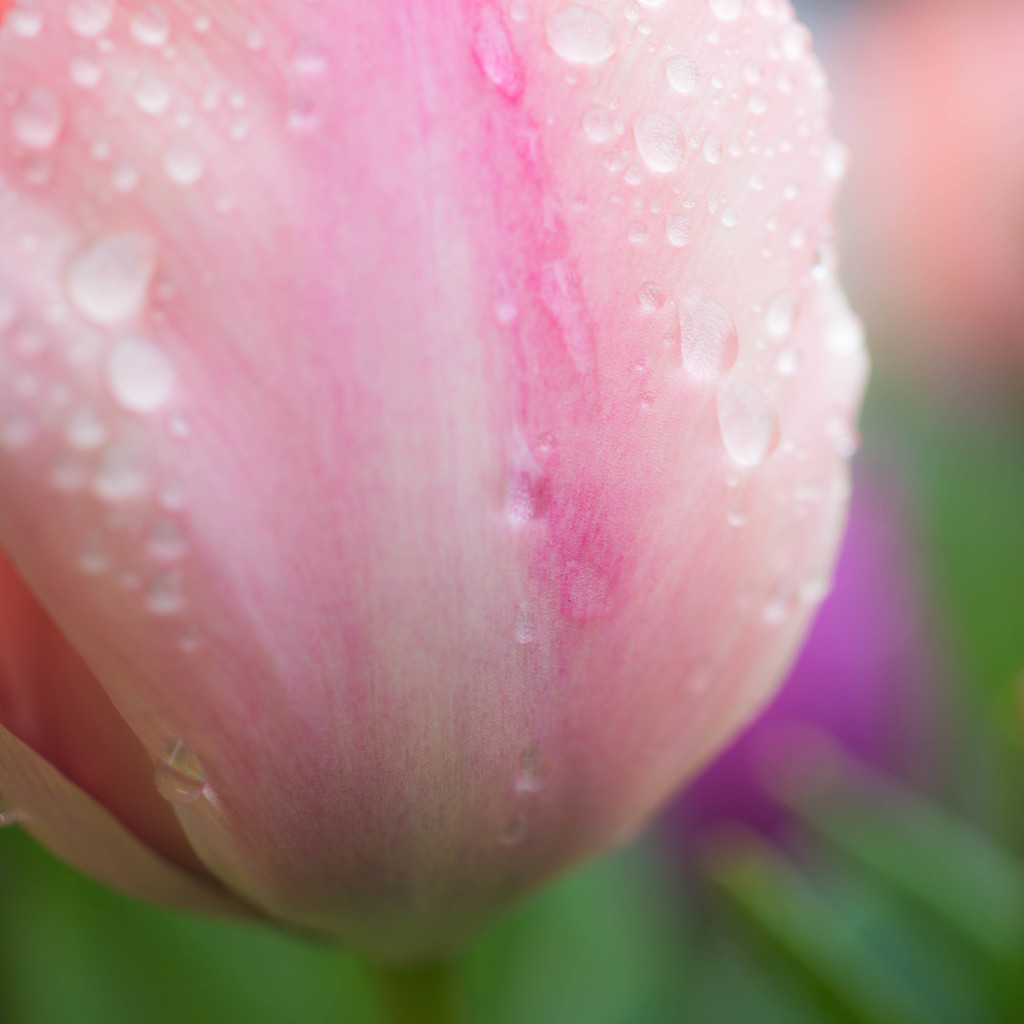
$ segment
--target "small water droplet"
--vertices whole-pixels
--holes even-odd
[[[154,48],[160,47],[166,44],[170,37],[171,28],[169,19],[163,8],[154,3],[149,3],[136,12],[131,19],[130,28],[133,38],[141,45]]]
[[[94,38],[102,35],[108,28],[112,20],[115,8],[115,0],[70,0],[67,12],[67,20],[72,32],[84,38]]]
[[[529,645],[535,641],[537,633],[537,626],[535,618],[527,603],[521,602],[517,608],[514,634],[516,642],[521,645]]]
[[[739,465],[754,467],[763,463],[777,448],[780,435],[778,414],[771,400],[759,390],[741,379],[730,377],[720,382],[717,393],[717,410],[720,429],[724,445],[731,459]]]
[[[698,378],[708,380],[715,379],[728,372],[735,363],[739,353],[739,343],[736,329],[732,319],[724,308],[713,300],[697,297],[690,297],[680,302],[679,313],[682,359],[687,372]]]
[[[64,122],[63,110],[59,97],[51,89],[43,87],[33,87],[26,90],[13,112],[11,125],[13,133],[18,142],[30,149],[40,151],[50,149],[56,142],[63,128]]]
[[[165,113],[170,107],[172,100],[171,90],[163,80],[153,75],[145,75],[137,84],[134,91],[134,101],[137,108],[142,112],[152,116],[159,116]]]
[[[27,6],[17,6],[7,12],[6,17],[6,24],[10,26],[15,35],[27,39],[39,37],[45,23],[43,15],[40,10]]]
[[[716,17],[723,21],[734,21],[740,18],[743,13],[743,8],[744,4],[743,0],[709,0],[709,5],[712,12]]]
[[[77,564],[80,570],[89,575],[100,575],[108,571],[110,567],[110,557],[101,537],[95,533],[90,533],[82,540],[77,557]]]
[[[548,43],[557,56],[571,64],[590,65],[599,64],[611,57],[616,51],[615,35],[611,24],[603,14],[591,8],[574,4],[557,9],[546,21],[546,35]]]
[[[640,115],[634,120],[634,135],[639,155],[650,170],[656,173],[670,173],[680,166],[684,153],[684,139],[682,130],[672,118],[662,113],[653,112]]]
[[[516,787],[519,792],[537,792],[544,788],[550,775],[550,768],[544,751],[539,743],[532,743],[523,752],[520,763],[520,771]]]
[[[198,182],[203,176],[205,172],[205,163],[200,153],[191,145],[183,141],[178,141],[171,144],[165,152],[162,166],[167,178],[173,183],[182,187],[188,187]]]
[[[718,164],[722,161],[723,150],[722,145],[719,139],[713,135],[709,135],[704,141],[702,151],[705,159],[712,164]]]
[[[133,232],[102,237],[81,253],[70,265],[67,281],[68,292],[75,309],[85,318],[103,327],[130,321],[138,317],[145,307],[151,282],[156,269],[157,247],[151,236]]]
[[[9,807],[0,801],[0,829],[7,828],[17,824],[24,819],[24,815],[20,812]]]
[[[641,288],[638,296],[641,307],[648,312],[654,312],[663,307],[666,300],[665,295],[655,282],[648,281],[643,284]]]
[[[175,615],[185,607],[185,600],[182,591],[183,578],[180,571],[171,571],[157,575],[151,581],[146,596],[145,604],[148,610],[155,615],[162,616]]]
[[[673,90],[684,95],[692,94],[699,84],[700,76],[699,68],[695,60],[688,56],[680,55],[667,60],[665,64],[665,72],[668,83]]]
[[[586,111],[582,120],[583,131],[587,139],[596,145],[604,144],[613,140],[616,136],[614,121],[610,112],[605,106],[593,106]]]
[[[82,89],[92,89],[103,79],[103,70],[101,66],[90,58],[83,55],[79,55],[73,58],[69,66],[69,77],[73,84]]]
[[[152,343],[144,338],[132,336],[120,340],[112,347],[107,360],[107,380],[115,400],[126,410],[141,413],[153,412],[167,402],[173,393],[175,382],[175,371],[166,355]]]
[[[777,339],[785,338],[792,330],[798,311],[799,300],[797,295],[790,291],[784,291],[775,295],[769,302],[765,316],[765,322],[768,332]]]
[[[93,490],[101,499],[111,502],[125,501],[141,497],[147,492],[149,482],[144,448],[132,440],[123,439],[113,441],[104,448],[93,481]]]
[[[521,813],[515,815],[511,821],[502,832],[499,838],[499,843],[504,846],[514,846],[519,844],[524,839],[527,829],[527,820],[525,814]]]
[[[691,228],[689,219],[682,215],[669,215],[666,222],[666,232],[668,241],[673,247],[682,248],[689,242]]]
[[[66,436],[71,447],[78,450],[87,451],[100,447],[106,440],[108,436],[108,431],[93,408],[86,406],[79,406],[72,411],[69,417],[66,429]]]
[[[515,100],[521,96],[524,86],[524,79],[521,65],[501,15],[494,7],[488,4],[480,10],[479,21],[473,40],[473,52],[480,67],[489,81],[508,99]]]
[[[152,557],[164,561],[175,561],[183,556],[187,548],[187,543],[180,524],[173,519],[162,519],[157,522],[147,543],[147,550]]]
[[[155,784],[160,796],[172,804],[185,805],[192,803],[202,795],[206,782],[205,771],[198,757],[179,740],[169,748],[157,763],[154,774]]]

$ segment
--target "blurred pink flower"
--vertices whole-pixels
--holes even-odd
[[[860,331],[831,272],[829,208],[835,181],[823,78],[787,5],[776,0],[648,1],[613,18],[601,5],[535,0],[351,4],[27,0],[9,12],[0,37],[4,233],[0,248],[0,712],[0,783],[9,813],[69,862],[133,893],[185,906],[251,910],[391,959],[434,955],[541,878],[630,834],[768,698],[826,587],[849,492],[846,465],[866,364]]]
[[[1024,5],[1017,0],[878,0],[855,7],[846,22],[835,28],[835,71],[839,130],[853,150],[844,232],[849,238],[854,292],[877,332],[905,347],[916,373],[997,377],[1024,372],[1024,89]],[[899,347],[886,344],[879,351],[900,355]]]

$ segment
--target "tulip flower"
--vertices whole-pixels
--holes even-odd
[[[866,363],[860,331],[832,272],[830,205],[843,157],[827,130],[828,90],[788,5],[780,0],[413,2],[22,0],[7,12],[0,38],[2,211],[0,247],[0,785],[8,814],[73,865],[132,894],[190,908],[255,914],[396,963],[443,956],[500,907],[554,873],[629,836],[767,700],[827,587],[848,496],[847,463]]]

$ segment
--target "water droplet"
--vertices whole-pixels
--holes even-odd
[[[655,112],[643,114],[637,117],[634,123],[634,134],[639,154],[649,169],[656,173],[670,173],[680,165],[684,152],[684,139],[682,130],[670,116]]]
[[[717,393],[717,414],[723,442],[731,459],[739,465],[754,467],[763,463],[778,447],[780,432],[778,415],[772,401],[758,389],[740,379],[730,377],[720,382]]]
[[[571,618],[582,621],[607,615],[611,606],[611,592],[610,581],[603,568],[593,564],[575,560],[570,562],[565,566],[564,587],[564,599],[566,610]]]
[[[80,570],[89,575],[100,575],[108,571],[110,567],[110,556],[100,536],[95,533],[90,533],[83,540],[79,548],[77,559],[77,564]]]
[[[23,814],[9,807],[4,803],[0,802],[0,829],[10,827],[18,823],[24,819]]]
[[[537,634],[537,627],[535,618],[527,603],[521,602],[517,609],[515,625],[515,639],[518,644],[525,645],[533,643]]]
[[[147,543],[147,549],[150,555],[158,560],[171,561],[179,559],[186,552],[187,545],[185,537],[181,527],[175,520],[163,519],[157,522]]]
[[[739,350],[738,335],[732,319],[724,308],[713,300],[691,296],[680,303],[679,313],[682,359],[687,372],[698,378],[708,380],[716,379],[727,372],[735,364]]]
[[[500,844],[504,846],[513,846],[518,844],[524,839],[527,829],[527,820],[524,814],[518,813],[511,821],[502,832],[499,838]]]
[[[666,299],[664,294],[655,282],[648,281],[642,285],[638,296],[641,307],[647,312],[654,312],[663,307]]]
[[[537,743],[532,743],[524,751],[521,757],[519,776],[516,787],[519,792],[539,792],[547,783],[550,773],[550,768],[545,754],[541,746]]]
[[[668,83],[673,90],[684,95],[692,94],[696,89],[700,79],[700,72],[697,63],[691,57],[680,55],[667,60],[665,64],[665,72]]]
[[[41,32],[45,24],[42,12],[36,9],[27,6],[21,7],[17,6],[7,12],[6,17],[6,23],[16,35],[22,38],[36,38]]]
[[[135,13],[130,22],[131,33],[135,40],[141,45],[154,48],[162,46],[167,43],[170,37],[170,21],[165,11],[157,4],[149,3]]]
[[[159,794],[171,804],[184,805],[192,803],[202,795],[206,782],[205,771],[197,756],[179,740],[167,750],[155,768],[155,784]]]
[[[165,113],[170,107],[172,100],[171,90],[163,80],[152,75],[146,75],[137,84],[134,91],[134,101],[137,108],[142,112],[152,116],[159,116]]]
[[[473,41],[473,51],[479,65],[487,78],[507,99],[516,100],[521,96],[524,86],[523,71],[501,15],[494,7],[487,5],[480,10],[479,21]]]
[[[578,277],[574,268],[567,260],[557,260],[545,265],[542,269],[540,288],[540,298],[559,328],[563,341],[576,368],[582,377],[589,380],[594,372],[596,359],[593,336]]]
[[[595,106],[588,109],[584,115],[582,122],[584,134],[589,141],[598,145],[608,143],[616,137],[614,122],[610,112],[607,108],[600,106]]]
[[[682,248],[689,242],[691,228],[689,219],[682,215],[668,215],[666,223],[666,232],[669,243],[676,248]]]
[[[85,451],[100,447],[106,441],[108,434],[107,429],[93,409],[88,406],[79,406],[72,411],[67,424],[66,433],[69,444],[75,449]]]
[[[88,57],[79,55],[73,58],[69,66],[69,75],[73,84],[83,89],[92,89],[103,79],[103,71],[100,65]]]
[[[768,332],[774,337],[780,339],[785,338],[792,330],[798,311],[799,300],[797,295],[790,291],[784,291],[775,295],[769,302],[765,316],[765,322]]]
[[[124,439],[113,441],[105,447],[100,457],[98,468],[93,480],[93,490],[101,499],[111,502],[127,501],[143,496],[148,488],[148,476],[144,449],[134,441]]]
[[[744,0],[709,0],[709,5],[712,13],[722,21],[734,21],[740,18],[743,13]]]
[[[58,139],[63,128],[64,116],[60,100],[55,92],[46,87],[32,87],[25,91],[12,115],[12,130],[16,140],[29,149],[41,151],[51,148]]]
[[[19,305],[16,297],[4,287],[0,284],[0,334],[6,332],[15,322],[18,316],[19,310]]]
[[[157,575],[151,581],[147,592],[145,604],[148,610],[155,615],[163,616],[176,614],[184,608],[185,600],[182,591],[183,578],[180,571],[171,571]]]
[[[108,28],[112,20],[115,7],[115,0],[70,0],[67,13],[68,25],[75,34],[85,38],[94,38],[102,35]]]
[[[328,61],[326,53],[315,39],[302,39],[296,45],[291,64],[293,72],[297,75],[305,77],[317,77],[326,73],[328,69]]]
[[[823,170],[827,178],[836,181],[840,180],[845,176],[849,161],[849,152],[843,144],[837,141],[833,141],[827,147],[822,162]]]
[[[175,184],[184,187],[189,187],[199,181],[205,172],[205,163],[200,153],[191,145],[182,141],[178,141],[171,144],[166,150],[163,160],[163,170],[169,180]]]
[[[154,240],[146,235],[130,232],[104,237],[91,245],[72,262],[68,274],[67,287],[73,305],[82,316],[96,324],[109,326],[130,321],[138,317],[144,308],[156,266],[157,250]]]
[[[165,354],[152,343],[142,337],[127,337],[117,342],[110,351],[107,362],[107,378],[112,394],[120,405],[129,411],[143,413],[155,411],[167,402],[174,390],[175,374],[173,367]]]
[[[506,514],[513,525],[522,525],[544,515],[549,499],[549,484],[543,469],[537,462],[523,438],[517,435],[512,442],[508,462],[505,499]]]
[[[713,135],[709,135],[704,141],[702,148],[703,154],[706,160],[712,164],[718,164],[721,162],[723,153],[722,145],[719,139]]]
[[[615,53],[616,47],[614,31],[611,24],[605,16],[591,8],[574,4],[559,9],[548,18],[546,24],[546,35],[548,43],[557,56],[571,64],[594,65],[605,61]]]

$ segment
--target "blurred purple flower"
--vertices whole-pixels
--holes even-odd
[[[937,705],[933,694],[928,694],[930,648],[924,631],[914,569],[914,558],[897,492],[879,479],[860,479],[855,490],[849,524],[832,591],[824,603],[801,657],[774,703],[681,796],[666,815],[669,829],[692,837],[721,822],[739,822],[776,837],[787,821],[786,813],[767,792],[763,778],[766,761],[809,730],[826,735],[852,755],[890,773],[904,776],[922,748],[921,739]]]

